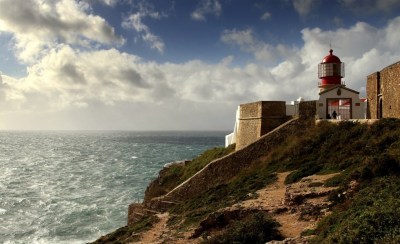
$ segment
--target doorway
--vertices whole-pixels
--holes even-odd
[[[327,98],[327,117],[328,115],[333,119],[338,119],[342,120],[351,119],[352,117],[352,99],[350,98],[340,98],[342,99],[334,98]]]

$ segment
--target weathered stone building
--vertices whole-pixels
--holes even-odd
[[[368,102],[367,113],[367,117],[373,119],[387,118],[390,117],[396,118],[400,118],[400,62],[398,62],[386,67],[380,71],[370,74],[367,78],[367,96]]]

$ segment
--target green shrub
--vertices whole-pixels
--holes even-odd
[[[229,244],[233,243],[242,244],[263,244],[271,240],[281,240],[282,236],[277,229],[279,225],[276,221],[269,217],[265,214],[261,213],[255,213],[248,216],[244,220],[237,221],[232,224],[225,229],[224,233],[211,238],[211,239],[205,241],[205,243],[210,244]]]
[[[306,166],[301,168],[301,169],[294,171],[287,176],[285,180],[285,184],[290,184],[296,182],[300,180],[304,177],[312,175],[318,172],[322,169],[322,166],[318,165],[313,164],[315,163],[310,163],[308,167]]]
[[[307,230],[302,231],[301,235],[302,237],[307,236],[315,235],[315,229],[305,229]]]

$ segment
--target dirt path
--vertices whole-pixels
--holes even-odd
[[[198,243],[198,240],[188,240],[190,235],[193,234],[190,232],[177,234],[176,230],[172,230],[167,226],[167,222],[170,216],[168,212],[164,212],[166,213],[157,214],[159,221],[152,226],[152,228],[146,231],[141,234],[141,240],[132,243],[139,244],[153,244],[170,243],[179,244]]]
[[[169,231],[166,225],[169,217],[169,213],[168,212],[164,213],[155,215],[158,217],[159,221],[155,224],[152,227],[152,228],[145,232],[141,235],[141,240],[138,242],[133,242],[136,243],[144,244],[153,243],[162,243],[162,236],[169,232]]]
[[[323,182],[337,174],[321,175],[315,175],[303,178],[300,182],[288,185],[283,184],[289,172],[284,172],[277,175],[278,178],[276,182],[256,192],[256,198],[246,200],[225,209],[227,211],[231,211],[237,209],[253,209],[264,210],[270,212],[275,220],[280,223],[281,227],[279,229],[282,234],[287,238],[299,238],[305,229],[314,229],[319,219],[320,212],[324,214],[329,214],[328,208],[329,204],[327,197],[328,193],[337,188],[333,187],[324,187]],[[169,218],[169,212],[157,214],[159,221],[148,231],[142,233],[140,241],[135,243],[147,244],[152,243],[156,244],[167,243],[183,244],[190,243],[198,243],[200,240],[193,239],[189,240],[190,232],[177,234],[177,230],[168,229],[167,222]],[[305,210],[311,209],[318,211],[317,216],[310,216],[304,215]],[[297,199],[301,199],[299,203],[292,203]]]
[[[302,230],[315,228],[317,220],[312,218],[306,218],[302,221],[301,214],[302,216],[301,206],[288,206],[287,198],[289,194],[295,195],[304,194],[304,196],[311,195],[310,192],[316,195],[320,194],[323,195],[335,189],[334,187],[323,187],[322,184],[328,179],[336,175],[337,174],[321,175],[314,175],[304,178],[299,182],[288,186],[283,183],[290,172],[286,172],[277,174],[278,178],[276,182],[256,192],[257,198],[244,201],[235,205],[230,209],[241,208],[245,208],[265,210],[273,214],[273,218],[280,223],[281,227],[279,229],[284,236],[288,238],[300,237]],[[321,197],[305,197],[304,204],[308,204],[314,206],[328,204],[326,195]],[[320,183],[320,186],[310,187],[310,185]]]

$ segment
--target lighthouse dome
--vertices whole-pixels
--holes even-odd
[[[318,77],[322,80],[319,84],[320,91],[321,90],[327,89],[330,87],[336,85],[340,85],[342,84],[341,80],[344,76],[344,64],[337,56],[333,55],[333,51],[331,48],[329,51],[329,55],[325,56],[321,63],[318,66]]]
[[[341,63],[341,61],[337,56],[333,55],[333,51],[331,48],[329,51],[330,54],[324,57],[324,60],[323,58],[322,63]]]

